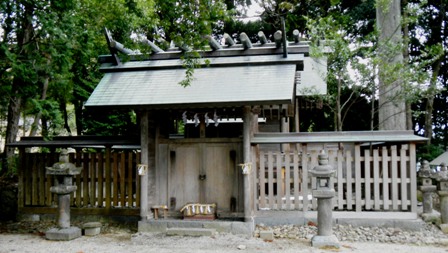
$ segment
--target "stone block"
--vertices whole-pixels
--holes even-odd
[[[212,229],[198,228],[168,228],[166,231],[166,235],[169,236],[211,236],[215,235],[216,231],[217,230]]]
[[[234,234],[241,234],[251,236],[253,236],[253,224],[250,222],[232,222],[231,229],[231,233]]]
[[[84,235],[89,236],[94,236],[100,234],[102,224],[99,222],[87,222],[89,223],[84,223],[83,226],[84,231]]]
[[[334,248],[338,249],[340,248],[340,244],[339,241],[335,235],[325,236],[321,236],[317,235],[313,237],[311,241],[313,247],[320,248]]]
[[[81,229],[77,227],[71,227],[69,228],[53,228],[47,231],[46,232],[46,239],[50,240],[59,241],[67,241],[75,239],[79,237],[81,237],[82,233],[81,234]]]
[[[274,239],[274,234],[272,230],[268,230],[266,231],[260,231],[260,238],[264,240],[265,241],[273,241]]]
[[[440,224],[440,228],[441,230],[444,234],[448,234],[448,224]]]
[[[165,222],[146,221],[145,221],[138,221],[138,232],[151,232],[162,233],[166,232],[167,228],[167,223]]]

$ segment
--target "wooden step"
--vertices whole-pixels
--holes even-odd
[[[215,234],[217,230],[213,229],[203,228],[179,228],[173,227],[175,228],[167,228],[166,231],[166,235],[173,236],[211,236]]]

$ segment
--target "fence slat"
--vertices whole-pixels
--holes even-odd
[[[398,169],[397,146],[393,145],[395,146],[391,146],[391,160],[392,180],[392,206],[393,210],[398,210],[398,174],[397,176]]]
[[[318,165],[318,156],[319,152],[315,150],[312,150],[311,155],[311,160],[308,168],[307,169],[307,170],[314,169],[314,167]],[[311,180],[311,190],[317,188],[317,182],[316,177],[312,177]],[[317,198],[312,197],[312,208],[313,210],[317,210]]]
[[[103,153],[98,153],[98,189],[97,187],[98,195],[98,201],[97,205],[100,207],[103,207],[104,205],[104,183],[103,185],[104,179],[104,160]]]
[[[258,180],[260,188],[259,195],[259,207],[262,208],[266,208],[266,199],[265,180],[265,170],[266,172],[265,165],[266,167],[265,162],[266,157],[264,152],[260,152],[260,163],[259,176],[259,180]]]
[[[269,204],[269,208],[272,209],[274,208],[274,194],[273,179],[273,155],[271,151],[269,151],[268,154],[268,186]]]
[[[96,190],[96,153],[90,153],[90,160],[89,169],[90,175],[89,179],[90,183],[89,188],[90,205],[92,206],[96,206],[96,195],[97,197]]]
[[[309,193],[308,166],[307,147],[307,145],[302,145],[301,161],[302,165],[302,189],[301,193],[303,204],[303,211],[308,211],[309,209],[309,201],[308,197]]]
[[[122,152],[120,156],[121,157],[119,169],[119,175],[120,181],[119,179],[120,198],[120,203],[121,207],[127,206],[126,205],[125,200],[126,202],[125,195],[125,182],[126,174],[125,176],[126,170],[126,160],[125,153]]]
[[[337,179],[337,206],[339,210],[343,210],[344,208],[344,190],[343,185],[344,187],[343,176],[343,152],[342,150],[338,150],[337,153]]]
[[[346,186],[347,190],[346,194],[347,204],[347,210],[352,210],[353,208],[353,193],[352,186],[353,182],[352,169],[352,164],[351,164],[353,157],[352,159],[352,154],[350,150],[347,150],[346,155],[346,182],[347,182]]]
[[[382,163],[383,183],[383,210],[389,210],[389,181],[388,164],[389,160],[387,147],[383,147],[382,150]]]
[[[286,200],[286,209],[289,210],[291,209],[291,184],[290,161],[290,153],[288,152],[289,153],[285,153],[285,174],[284,172],[285,182],[284,180],[285,185],[284,190],[285,188],[285,195],[284,193]]]
[[[299,188],[299,183],[301,183],[301,179],[299,171],[299,159],[298,152],[294,152],[293,155],[293,174],[294,178],[293,182],[294,186],[294,191],[293,196],[294,194],[294,209],[299,210],[300,208]]]
[[[411,212],[416,213],[417,213],[417,189],[416,168],[416,146],[414,143],[410,143],[409,146],[409,172],[408,170],[410,177],[410,188],[411,208]]]
[[[87,153],[83,153],[83,168],[82,172],[83,176],[83,185],[82,183],[83,192],[82,190],[83,196],[83,202],[82,206],[87,207],[89,204],[89,161],[89,154]]]
[[[31,166],[32,169],[31,174],[31,200],[30,204],[33,205],[37,205],[37,204],[36,200],[38,195],[37,188],[37,178],[38,180],[37,174],[38,176],[37,169],[38,171],[37,166],[39,161],[38,156],[34,156],[33,162]]]
[[[127,187],[128,191],[127,193],[128,201],[127,206],[132,208],[134,199],[133,198],[133,154],[134,153],[130,152],[128,154],[128,168]]]
[[[276,197],[277,209],[283,209],[282,206],[283,185],[282,160],[282,154],[278,152],[275,153],[276,161],[276,191],[277,195]]]
[[[360,145],[355,145],[355,199],[356,197],[355,204],[355,208],[356,212],[361,212],[362,210],[362,205],[361,190],[362,192],[361,183],[361,156]]]
[[[140,207],[140,192],[141,182],[141,178],[136,171],[136,207]],[[136,155],[136,164],[139,164],[141,160],[141,154],[139,151]]]
[[[374,184],[374,209],[376,210],[380,210],[380,184],[379,169],[380,171],[379,151],[378,149],[374,149],[373,152],[373,164]]]
[[[403,145],[401,145],[400,152],[400,166],[401,196],[401,209],[405,212],[408,208],[408,204],[407,183],[408,179],[407,174],[407,166],[406,147]]]
[[[105,164],[105,183],[106,181],[105,190],[105,195],[106,193],[105,200],[105,205],[106,209],[112,208],[111,207],[112,200],[111,183],[111,175],[112,177],[111,170],[111,149],[110,147],[106,147],[105,156],[106,161]]]
[[[40,164],[38,167],[38,177],[39,175],[38,182],[38,202],[41,206],[45,205],[46,190],[45,186],[46,176],[46,165],[45,161],[47,161],[52,160],[47,156],[50,156],[50,154],[45,154],[45,155],[41,161],[40,159]]]
[[[81,175],[82,175],[81,173],[75,177],[75,181],[77,186],[75,197],[76,198],[75,202],[77,207],[81,207],[81,201],[82,203],[81,194],[82,190],[81,183]],[[76,159],[75,166],[77,167],[81,167],[82,165],[82,153],[78,150],[77,149],[76,155]]]
[[[365,190],[365,208],[366,210],[370,210],[371,208],[371,164],[370,166],[371,160],[370,151],[371,150],[368,149],[364,150],[364,161],[365,171],[364,175],[365,179],[365,186],[364,184]]]
[[[119,164],[118,157],[118,153],[114,152],[113,155],[113,166],[112,170],[113,186],[112,184],[113,190],[113,194],[112,192],[113,200],[113,206],[118,206],[118,183],[119,185],[118,176],[118,162]]]

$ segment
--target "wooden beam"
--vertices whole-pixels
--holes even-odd
[[[222,47],[219,42],[216,41],[212,36],[208,35],[206,37],[208,40],[210,46],[213,51],[215,51],[221,49],[222,49]]]
[[[252,48],[252,44],[249,38],[246,33],[242,32],[239,37],[240,40],[243,45],[244,49],[247,49]]]
[[[227,33],[224,33],[225,44],[228,46],[232,46],[236,44],[235,43],[231,36]]]
[[[280,48],[282,43],[282,37],[283,39],[282,32],[279,30],[274,33],[274,37],[276,48]]]
[[[104,32],[107,44],[113,60],[114,65],[120,65],[121,63],[120,59],[119,58],[116,53],[116,49],[111,45],[111,43],[113,40],[109,30],[106,28],[105,27]]]
[[[153,52],[157,54],[158,53],[164,52],[164,50],[163,50],[155,44],[149,40],[144,38],[143,37],[142,42],[150,46],[152,51]]]
[[[250,144],[252,125],[252,114],[251,109],[248,105],[243,108],[243,156],[244,164],[248,164],[254,168],[255,168],[255,164],[252,164],[251,157],[251,142]],[[253,212],[251,203],[253,203],[252,196],[253,196],[252,192],[251,179],[251,168],[248,173],[243,173],[244,181],[243,180],[244,210],[245,222],[250,222]]]
[[[191,51],[191,48],[187,45],[183,43],[180,43],[174,42],[174,45],[180,49],[181,51],[186,52]]]
[[[295,43],[299,43],[300,41],[300,37],[299,39],[300,33],[296,28],[293,32],[293,36],[294,40]]]
[[[259,31],[257,35],[258,35],[258,36],[260,43],[261,44],[263,45],[267,43],[267,39],[263,31]]]
[[[110,46],[116,49],[122,53],[129,55],[134,54],[136,54],[137,53],[133,50],[127,48],[126,49],[124,45],[114,40],[110,41]]]
[[[144,111],[141,115],[140,123],[141,131],[141,164],[146,165],[147,170],[143,175],[139,175],[141,178],[141,186],[140,191],[141,193],[140,216],[142,220],[146,220],[150,218],[150,210],[148,204],[148,180],[149,158],[149,119],[148,112]]]

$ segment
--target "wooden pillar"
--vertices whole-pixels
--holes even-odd
[[[149,209],[148,200],[148,182],[149,160],[149,127],[148,112],[144,111],[141,115],[140,124],[141,130],[141,164],[146,166],[147,170],[144,173],[140,174],[141,180],[141,186],[140,190],[141,194],[140,212],[140,216],[142,220],[148,219],[153,216],[150,215],[151,210]]]
[[[253,117],[250,106],[245,106],[243,110],[243,154],[244,164],[252,166],[251,155],[251,148],[250,139],[252,132],[252,126],[251,122]],[[243,172],[244,182],[243,180],[244,196],[244,221],[248,222],[252,221],[253,211],[253,205],[250,204],[253,203],[252,196],[253,196],[252,191],[251,179],[252,171],[250,168],[247,172]]]
[[[294,119],[295,119],[294,123],[295,127],[295,132],[300,132],[300,120],[299,115],[300,117],[299,112],[299,99],[297,96],[295,99],[295,103],[294,110],[295,108]]]

